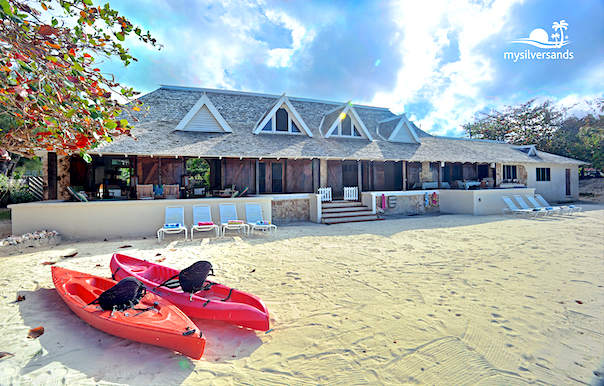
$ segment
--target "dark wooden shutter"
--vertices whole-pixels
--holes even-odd
[[[343,199],[343,192],[342,169],[342,165],[341,161],[328,161],[327,185],[332,187],[332,199]]]

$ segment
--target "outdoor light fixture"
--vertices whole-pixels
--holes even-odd
[[[262,159],[262,157],[259,157],[259,161],[263,160]]]
[[[493,168],[497,167],[496,166],[496,164],[495,163],[491,163],[490,167]]]
[[[440,167],[445,167],[445,162],[443,161],[441,161],[440,165],[442,166]]]

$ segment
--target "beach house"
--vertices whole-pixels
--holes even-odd
[[[139,98],[143,105],[142,111],[131,111],[132,137],[122,137],[90,151],[93,161],[87,165],[79,156],[63,157],[48,152],[42,156],[45,170],[45,200],[68,200],[67,186],[77,186],[91,198],[117,200],[136,199],[137,185],[154,185],[156,189],[168,185],[178,186],[180,199],[215,196],[223,198],[245,190],[248,198],[268,200],[267,214],[276,220],[301,220],[324,221],[329,217],[324,210],[319,193],[329,189],[332,201],[345,200],[360,202],[371,212],[414,213],[432,210],[479,214],[496,213],[502,208],[501,189],[527,189],[553,202],[578,200],[578,167],[581,161],[539,151],[533,146],[514,146],[502,142],[433,136],[419,129],[405,114],[395,115],[387,108],[340,102],[321,101],[286,95],[271,95],[247,92],[170,86],[162,86],[156,90]],[[210,171],[209,185],[196,190],[189,183],[185,160],[190,158],[199,158],[208,163]]]

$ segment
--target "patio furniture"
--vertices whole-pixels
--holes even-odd
[[[534,219],[539,213],[538,211],[534,211],[529,209],[522,209],[518,208],[516,204],[507,196],[501,196],[502,199],[507,206],[507,208],[502,208],[502,212],[505,217],[507,217],[506,213],[510,213],[513,215],[522,215],[524,218],[528,214],[532,215]]]
[[[550,207],[542,206],[533,196],[527,195],[525,196],[530,203],[532,205],[536,208],[538,208],[542,210],[549,210],[556,211],[556,212],[552,214],[563,214],[562,208],[557,206],[555,207]]]
[[[153,185],[136,185],[136,189],[137,199],[143,200],[147,200],[154,199],[153,189]]]
[[[179,233],[184,231],[185,235],[185,241],[188,237],[188,233],[186,225],[184,223],[184,206],[167,206],[165,209],[165,219],[164,226],[157,231],[158,243],[161,243],[162,238],[168,233]]]
[[[580,212],[583,208],[578,206],[573,205],[569,205],[567,206],[561,206],[561,209],[569,213],[569,214],[576,213]],[[550,206],[544,197],[543,197],[539,194],[535,194],[535,198],[544,205],[549,207]]]
[[[235,229],[239,232],[243,232],[245,235],[249,234],[249,225],[238,219],[236,208],[236,204],[226,203],[219,203],[220,218],[220,222],[221,234],[223,238],[227,229]]]
[[[166,199],[178,199],[180,195],[179,189],[180,191],[180,189],[179,185],[164,185],[164,195]]]
[[[193,240],[193,234],[195,230],[200,231],[214,231],[216,237],[219,237],[220,233],[220,227],[212,221],[211,210],[210,206],[206,204],[207,205],[193,205],[193,223],[191,229],[191,240]]]
[[[270,235],[274,236],[276,234],[277,226],[269,222],[271,221],[264,221],[263,219],[261,205],[258,203],[245,203],[246,217],[246,221],[250,228],[250,236],[252,236],[255,229],[258,229],[264,231],[268,230]]]
[[[547,210],[539,208],[533,208],[528,205],[520,195],[514,195],[514,198],[519,205],[521,209],[528,210],[536,211],[538,214],[542,213],[544,217],[555,212],[552,210]],[[556,213],[558,212],[557,210]]]

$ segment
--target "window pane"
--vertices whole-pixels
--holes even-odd
[[[295,123],[292,120],[292,132],[299,133],[301,132]]]
[[[357,137],[361,137],[361,135],[357,128],[355,127],[357,126],[353,126],[354,128],[354,136]]]
[[[272,179],[272,193],[281,193],[283,192],[282,185],[282,164],[280,163],[272,163],[271,165]]]
[[[266,173],[266,167],[265,163],[260,163],[259,166],[259,193],[266,193],[266,187],[265,183]]]
[[[281,108],[277,111],[276,116],[276,131],[278,131],[283,132],[283,131],[287,132],[288,130],[288,114],[286,110]]]
[[[263,131],[272,131],[272,119],[270,119],[267,124],[266,124],[262,130]]]
[[[347,115],[342,121],[341,123],[342,127],[342,136],[351,136],[351,120],[349,116]]]

